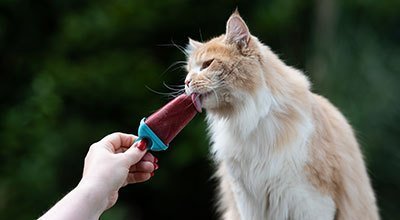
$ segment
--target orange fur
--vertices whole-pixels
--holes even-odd
[[[322,192],[330,194],[334,199],[337,209],[337,219],[378,219],[376,203],[370,184],[362,157],[358,144],[354,136],[352,129],[345,119],[335,107],[324,98],[314,94],[313,115],[316,129],[311,141],[311,161],[305,168],[311,182]]]
[[[256,129],[249,130],[249,138],[256,139],[259,131],[269,123],[276,123],[269,126],[275,129],[272,140],[259,146],[257,157],[262,159],[268,157],[261,155],[266,152],[281,154],[286,151],[296,151],[288,147],[302,138],[306,138],[306,156],[305,161],[299,169],[300,174],[306,176],[306,181],[319,192],[322,196],[326,195],[334,201],[336,211],[335,218],[339,220],[358,219],[379,219],[375,198],[367,174],[360,150],[351,127],[346,120],[336,108],[324,98],[311,92],[308,79],[300,71],[286,65],[266,46],[260,43],[256,37],[247,34],[248,30],[238,13],[234,13],[228,21],[226,34],[213,39],[205,43],[191,41],[187,66],[188,74],[187,78],[190,82],[188,91],[203,94],[203,105],[210,117],[233,121],[246,107],[246,100],[242,99],[240,93],[255,96],[260,89],[267,91],[265,95],[271,97],[271,107],[267,115],[260,116]],[[220,188],[221,196],[220,208],[224,219],[240,219],[236,198],[231,188],[233,184],[239,181],[241,177],[232,176],[227,170],[232,169],[232,159],[227,158],[217,162],[219,167],[217,175],[221,180]],[[312,128],[310,134],[304,134],[300,126],[305,121],[310,121]],[[210,66],[203,69],[198,67],[213,59]],[[269,193],[266,194],[267,208],[272,201]],[[240,165],[242,161],[236,161],[240,169],[246,170],[246,166]],[[247,155],[235,155],[245,161]],[[255,165],[265,163],[261,161]]]

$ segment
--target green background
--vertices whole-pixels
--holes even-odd
[[[181,85],[186,74],[179,64],[171,66],[174,62],[185,60],[183,53],[172,44],[186,46],[188,36],[200,41],[224,33],[226,19],[237,6],[253,34],[268,45],[290,65],[302,69],[311,79],[314,91],[325,96],[338,106],[354,127],[364,153],[383,219],[400,219],[400,151],[399,146],[400,136],[400,43],[400,1],[350,0],[302,0],[236,1],[220,0],[208,1],[162,0],[158,1],[134,0],[0,0],[0,215],[2,219],[33,219],[38,217],[79,182],[85,156],[89,145],[109,133],[116,131],[135,133],[141,118],[148,115],[172,98],[155,92],[168,93],[172,91],[163,85]],[[173,142],[169,151],[158,153],[160,168],[150,182],[122,188],[119,202],[103,215],[103,219],[216,219],[215,197],[212,162],[208,156],[208,141],[203,113],[197,117]]]

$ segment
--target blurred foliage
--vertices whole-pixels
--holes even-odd
[[[135,133],[140,119],[148,115],[170,98],[151,91],[172,92],[162,84],[180,85],[186,73],[177,65],[169,65],[186,58],[173,44],[184,46],[188,37],[205,40],[224,32],[225,21],[237,5],[253,33],[272,48],[289,64],[304,70],[313,83],[315,91],[326,96],[341,109],[353,125],[363,148],[383,219],[399,219],[400,175],[400,147],[400,110],[400,43],[400,1],[344,0],[297,1],[293,0],[237,1],[218,0],[214,1],[174,0],[153,1],[135,0],[67,0],[38,1],[28,0],[0,0],[0,212],[3,219],[32,219],[39,216],[77,184],[80,178],[84,157],[90,144],[107,134],[116,131]],[[122,189],[119,203],[104,214],[103,219],[215,219],[215,183],[211,178],[213,171],[208,155],[208,142],[202,114],[194,120],[173,143],[169,151],[158,153],[161,168],[150,182]]]

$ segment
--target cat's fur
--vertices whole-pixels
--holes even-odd
[[[228,20],[226,33],[205,43],[190,40],[187,51],[188,55],[186,86],[186,92],[200,94],[203,107],[207,110],[207,118],[212,144],[212,153],[218,167],[216,175],[220,182],[220,201],[219,205],[222,219],[231,220],[260,220],[264,219],[279,220],[323,220],[327,219],[350,220],[372,220],[379,219],[376,203],[360,150],[352,129],[340,112],[326,99],[310,91],[310,83],[303,73],[283,63],[270,49],[249,33],[247,26],[236,11]]]

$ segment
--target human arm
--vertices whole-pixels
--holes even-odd
[[[78,186],[69,193],[39,219],[41,220],[54,219],[72,219],[76,220],[85,219],[98,219],[105,210],[111,207],[116,203],[118,196],[118,190],[122,187],[128,184],[146,181],[151,178],[154,170],[158,168],[157,159],[149,153],[136,144],[132,145],[136,137],[135,136],[121,133],[114,133],[105,137],[101,140],[91,146],[85,160],[83,176]]]

